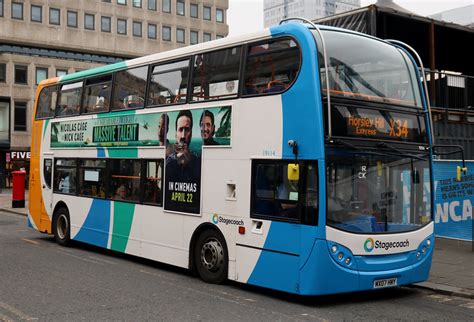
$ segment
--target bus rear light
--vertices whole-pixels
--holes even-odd
[[[245,234],[245,226],[239,226],[238,229],[239,234],[243,234],[241,235]]]

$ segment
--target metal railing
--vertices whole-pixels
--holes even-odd
[[[474,112],[474,77],[434,70],[425,70],[428,90],[428,96],[430,100],[430,104],[432,108],[442,108],[451,110],[468,111]]]

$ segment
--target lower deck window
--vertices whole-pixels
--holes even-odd
[[[294,162],[278,160],[254,160],[252,175],[253,180],[252,191],[252,217],[259,217],[280,220],[298,220],[310,224],[317,224],[318,185],[317,166],[312,163],[298,163],[300,174],[297,178],[290,178],[288,175],[288,167]]]

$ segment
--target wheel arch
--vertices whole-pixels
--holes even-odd
[[[219,234],[223,241],[227,254],[229,253],[229,248],[228,250],[227,242],[222,232],[216,225],[209,223],[201,223],[195,230],[191,238],[189,246],[189,252],[188,257],[189,259],[188,264],[189,262],[188,267],[191,271],[195,271],[194,254],[194,250],[196,246],[196,242],[200,234],[207,230],[213,230]]]

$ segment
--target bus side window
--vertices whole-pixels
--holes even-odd
[[[247,59],[245,67],[243,93],[244,96],[276,93],[280,93],[284,91],[292,85],[296,78],[300,67],[301,59],[301,54],[296,42],[290,39],[282,39],[269,41],[248,46]]]
[[[251,217],[263,217],[271,219],[292,219],[294,220],[298,218],[300,180],[289,180],[287,176],[289,162],[280,160],[268,161],[270,160],[255,160],[252,173],[253,178],[252,197],[252,204]]]
[[[36,117],[38,119],[49,118],[54,117],[56,107],[57,99],[57,92],[58,86],[55,85],[53,86],[44,87],[40,94],[37,106]]]
[[[197,55],[194,56],[191,87],[193,91],[192,96],[192,101],[203,101],[221,99],[236,97],[238,93],[239,83],[239,75],[242,47],[231,48]]]
[[[181,104],[186,102],[189,69],[189,59],[153,66],[152,68],[149,85],[147,106],[156,106],[177,104]]]
[[[106,171],[106,159],[81,159],[79,165],[79,195],[81,195],[99,198],[106,198],[106,179],[105,175]]]
[[[144,191],[143,202],[147,203],[161,206],[163,202],[163,191],[162,187],[163,169],[163,159],[159,160],[146,160],[145,162],[144,175]]]
[[[105,111],[109,111],[112,80],[112,75],[107,75],[100,77],[86,80],[84,91],[85,91],[84,97],[83,112],[86,113],[96,113]]]
[[[77,172],[77,166],[76,159],[56,159],[54,174],[54,180],[53,191],[56,192],[68,194],[76,194]]]
[[[117,72],[115,77],[114,86],[113,105],[112,110],[130,109],[143,108],[145,101],[145,93],[148,70],[148,66],[143,66],[123,71]]]
[[[70,84],[66,84],[61,87],[58,106],[56,110],[57,116],[64,116],[77,115],[79,114],[81,99],[83,81]]]

